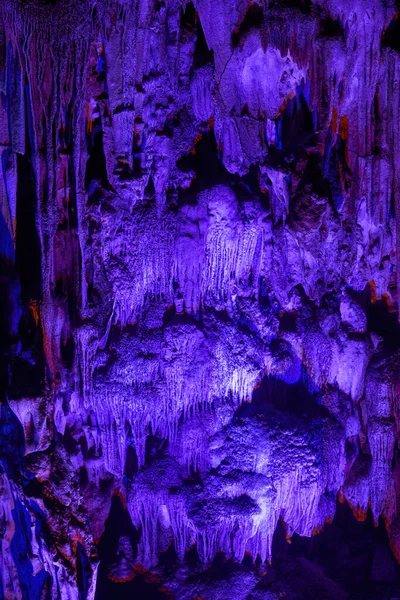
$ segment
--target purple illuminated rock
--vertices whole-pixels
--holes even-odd
[[[295,593],[283,584],[279,591],[262,572],[232,573],[227,583],[193,585],[183,561],[195,544],[200,562],[208,567],[220,552],[233,561],[273,559],[273,536],[284,521],[286,534],[310,537],[334,519],[338,498],[349,502],[357,518],[386,523],[389,542],[380,540],[369,559],[370,581],[394,586],[399,578],[391,551],[400,556],[399,378],[398,273],[400,206],[400,62],[398,6],[390,0],[336,2],[271,0],[125,1],[4,0],[0,9],[0,238],[3,370],[0,455],[1,595],[7,598],[101,599],[107,581],[157,586],[142,570],[156,567],[173,546],[179,567],[167,584],[175,597],[240,598],[276,598]],[[324,597],[322,568],[303,560],[315,584],[312,597]],[[329,597],[347,597],[338,583],[328,578]]]

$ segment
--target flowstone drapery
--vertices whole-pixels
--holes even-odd
[[[321,536],[348,510],[383,540],[369,550],[364,581],[390,587],[383,592],[388,598],[400,581],[395,557],[400,557],[400,469],[398,440],[400,424],[400,351],[398,261],[400,250],[400,18],[396,1],[245,0],[3,0],[0,9],[0,252],[2,387],[0,430],[0,578],[0,599],[93,599],[111,597],[110,584],[137,585],[135,597],[278,598],[352,597],[348,578],[310,569],[310,579],[326,592],[301,592],[290,587],[282,573],[259,589],[283,527],[286,540]],[[206,569],[222,554],[238,569],[223,588],[217,577],[197,587],[186,561],[192,552]],[[167,552],[175,552],[173,575],[162,570]],[[250,557],[263,565],[257,573],[238,566]]]

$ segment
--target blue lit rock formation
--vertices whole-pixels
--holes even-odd
[[[126,597],[237,599],[352,598],[351,576],[322,567],[318,557],[330,533],[350,522],[369,531],[360,569],[365,599],[399,595],[400,517],[400,351],[398,261],[400,250],[400,10],[395,0],[195,0],[3,0],[0,7],[0,256],[2,385],[0,432],[0,599],[102,600],[128,589]],[[285,556],[289,537],[321,540],[301,566],[312,584],[305,592],[285,562],[274,564],[274,552]],[[166,553],[174,553],[172,573],[165,568]],[[210,579],[195,579],[203,566]],[[223,584],[217,574],[232,567]],[[200,567],[188,565],[193,552]],[[228,563],[217,563],[223,552]]]

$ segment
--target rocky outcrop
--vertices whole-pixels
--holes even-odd
[[[1,585],[3,598],[95,598],[97,565],[107,554],[112,582],[127,581],[160,563],[160,554],[173,545],[180,562],[195,544],[200,561],[208,566],[219,551],[240,562],[248,555],[271,561],[273,534],[283,521],[288,535],[312,536],[334,518],[338,499],[349,503],[358,519],[385,520],[392,551],[399,556],[399,365],[400,361],[398,264],[400,211],[399,18],[395,2],[377,0],[334,3],[329,0],[196,0],[131,0],[4,0],[0,8],[0,245],[2,302],[1,511]],[[254,583],[250,575],[241,584],[249,594]]]

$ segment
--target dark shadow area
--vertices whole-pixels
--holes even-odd
[[[8,384],[9,351],[12,338],[11,323],[14,313],[17,309],[16,305],[20,302],[20,287],[18,277],[12,264],[13,244],[8,227],[1,215],[0,218],[0,321],[0,400],[4,401]]]
[[[297,189],[297,194],[308,190],[308,193],[315,194],[321,197],[327,197],[328,193],[328,189],[323,177],[322,168],[323,166],[321,157],[319,153],[309,153],[307,157],[307,162],[303,177],[300,182]]]
[[[281,9],[297,10],[304,14],[309,14],[312,8],[312,4],[311,0],[272,0],[268,5],[269,10],[275,10],[273,9],[283,10]]]
[[[320,37],[331,39],[340,39],[345,40],[345,32],[342,24],[339,18],[334,19],[328,14],[321,22]]]
[[[31,152],[29,130],[30,113],[27,109],[25,137],[26,151],[24,155],[15,153],[16,173],[10,170],[11,150],[3,152],[0,168],[5,184],[10,183],[7,178],[17,176],[15,223],[7,223],[0,215],[0,472],[5,471],[8,478],[24,484],[35,477],[27,471],[25,461],[25,440],[23,427],[15,414],[8,405],[7,398],[17,399],[42,394],[44,386],[44,358],[39,309],[39,303],[41,296],[41,252],[39,238],[36,227],[37,206],[35,176],[31,161]],[[45,586],[46,575],[38,574],[32,585]],[[23,508],[15,505],[16,519],[20,516],[19,508],[23,513]],[[16,531],[13,541],[19,536],[24,534]],[[15,238],[13,238],[13,229],[15,225]],[[25,555],[22,560],[27,560]]]
[[[138,471],[138,459],[137,454],[135,448],[130,444],[127,449],[124,470],[124,474],[130,481]]]
[[[382,40],[382,47],[390,48],[400,53],[400,16],[398,12],[390,23],[388,27],[384,32]]]
[[[168,326],[166,325],[172,321],[176,314],[176,310],[174,305],[170,305],[172,306],[168,306],[164,313],[163,318],[163,327]]]
[[[206,189],[222,179],[228,179],[228,173],[223,165],[221,155],[217,147],[213,128],[208,131],[202,132],[200,139],[194,146],[191,152],[182,157],[177,163],[177,167],[184,172],[195,171],[196,177],[192,184],[190,189],[199,191],[202,189]]]
[[[84,547],[80,541],[77,544],[77,552],[76,550],[77,558],[76,566],[77,572],[77,579],[79,594],[79,600],[86,600],[88,595],[91,580],[92,572],[90,561],[87,555]]]
[[[135,575],[131,581],[120,583],[115,583],[107,580],[105,584],[100,572],[98,574],[95,600],[173,600],[167,589],[161,583],[157,576],[148,571],[144,571]]]
[[[190,32],[194,31],[196,26],[197,14],[193,2],[188,2],[185,6],[181,8],[181,15],[180,26],[181,30]]]
[[[357,521],[348,503],[337,502],[336,513],[332,523],[325,524],[322,532],[309,538],[294,534],[289,543],[283,521],[279,522],[273,538],[271,566],[258,585],[259,588],[285,594],[285,600],[313,600],[317,598],[336,600],[357,600],[368,599],[379,600],[398,597],[400,593],[400,569],[390,549],[387,531],[381,518],[378,527],[374,527],[373,517],[369,510],[365,521]]]
[[[173,545],[160,555],[161,576],[142,571],[130,582],[115,588],[118,599],[169,598],[167,590],[159,596],[163,578],[167,583],[175,578],[179,566],[184,568],[181,586],[183,592],[186,584],[206,586],[211,594],[213,589],[218,589],[218,582],[232,581],[232,599],[235,593],[235,580],[251,572],[258,582],[253,592],[270,592],[286,600],[382,600],[398,598],[400,591],[400,568],[391,551],[386,528],[381,518],[376,528],[370,510],[363,521],[357,520],[347,502],[337,502],[335,518],[324,526],[322,531],[310,537],[303,537],[296,534],[289,538],[284,522],[280,519],[273,536],[271,564],[262,564],[259,556],[253,557],[247,552],[241,564],[231,559],[222,552],[218,552],[210,565],[204,568],[199,561],[195,545],[187,551],[183,565],[177,561]],[[96,596],[96,600],[107,596]],[[154,592],[156,584],[160,588]],[[249,599],[252,592],[249,588]]]
[[[180,28],[182,33],[191,35],[192,34],[196,35],[195,50],[194,49],[193,64],[194,68],[199,68],[214,63],[214,51],[208,47],[200,20],[197,12],[192,2],[188,2],[183,10],[181,7],[181,15]]]
[[[193,63],[195,68],[197,68],[208,65],[208,64],[213,65],[214,63],[214,51],[208,47],[204,34],[202,26],[199,18],[197,18],[196,27],[196,35],[197,33],[196,42]]]
[[[134,565],[137,554],[137,547],[141,533],[133,525],[129,513],[118,495],[114,495],[109,516],[106,522],[105,530],[98,546],[98,551],[100,562],[97,579],[95,600],[129,600],[134,599],[167,600],[171,598],[166,589],[161,584],[160,578],[156,575],[149,572],[139,565]]]
[[[60,352],[62,360],[66,368],[70,370],[72,367],[75,355],[75,343],[74,339],[72,335],[70,335],[65,342],[61,341],[60,346]]]
[[[165,551],[160,552],[159,559],[159,566],[163,569],[165,573],[172,573],[176,568],[178,560],[178,557],[176,552],[174,543],[172,542]]]
[[[199,192],[219,184],[230,186],[236,195],[239,201],[248,200],[258,200],[267,210],[269,206],[269,198],[268,193],[260,190],[259,171],[257,166],[251,165],[247,174],[243,176],[229,173],[223,164],[221,153],[217,145],[213,128],[201,132],[200,138],[195,144],[191,152],[181,157],[177,162],[177,167],[184,172],[194,172],[195,176],[189,189],[179,191],[179,203],[195,203]]]
[[[304,96],[304,83],[303,81],[293,98],[288,100],[284,110],[277,120],[277,147],[285,151],[294,149],[299,146],[305,147],[314,133],[312,114]]]
[[[330,130],[328,130],[325,146],[324,155],[324,168],[323,170],[324,178],[329,194],[329,199],[333,207],[338,211],[343,204],[345,197],[345,193],[349,190],[350,184],[350,170],[347,163],[346,146],[346,134],[336,135]]]
[[[0,404],[0,461],[3,468],[9,478],[14,478],[19,479],[19,474],[24,470],[23,461],[25,446],[23,427],[14,413],[3,400]]]
[[[139,598],[160,599],[168,597],[158,592],[158,585],[153,581],[149,581],[145,571],[135,566],[138,544],[142,531],[135,529],[128,511],[122,500],[118,495],[113,495],[110,512],[105,525],[105,529],[97,548],[100,562],[98,571],[95,600],[124,599]]]
[[[305,169],[300,175],[301,177],[296,189],[290,200],[290,209],[287,221],[293,228],[301,230],[311,228],[315,229],[319,227],[322,216],[326,210],[326,204],[330,195],[329,186],[323,175],[323,159],[319,154],[310,152],[307,157]],[[322,200],[316,202],[316,197]]]
[[[186,324],[190,325],[198,325],[198,322],[195,317],[185,312],[177,313],[176,309],[174,304],[166,309],[163,316],[163,328]]]
[[[195,542],[190,548],[186,550],[185,557],[185,563],[189,568],[193,569],[197,568],[201,565],[197,549],[197,546]]]
[[[262,6],[256,3],[251,3],[248,8],[245,15],[243,20],[240,24],[234,31],[232,34],[232,43],[233,47],[239,46],[241,41],[245,38],[248,32],[252,29],[258,29],[262,24],[264,16],[264,12]]]
[[[397,311],[393,311],[388,296],[384,295],[380,298],[376,298],[376,287],[374,282],[369,282],[362,292],[358,292],[348,287],[348,292],[351,298],[363,309],[366,314],[368,331],[376,333],[383,338],[384,346],[385,350],[392,350],[400,346],[400,325],[398,322],[398,315]]]
[[[289,384],[282,380],[272,376],[265,376],[253,393],[252,401],[242,403],[235,413],[235,417],[240,418],[254,417],[258,415],[263,415],[284,413],[291,416],[312,418],[329,415],[327,409],[319,403],[319,394],[310,392],[305,382],[301,380],[293,384]]]
[[[45,374],[44,363],[42,360],[33,362],[22,357],[16,356],[10,360],[10,367],[11,375],[8,387],[8,397],[11,399],[19,399],[28,397],[35,398],[40,397],[44,391],[45,383]]]
[[[259,170],[256,165],[252,164],[246,174],[242,176],[236,174],[231,176],[230,184],[235,194],[239,201],[253,200],[258,200],[266,212],[270,210],[269,194],[268,190],[262,190],[260,186],[259,174]]]
[[[132,155],[133,153],[133,175],[136,177],[140,177],[142,174],[142,163],[143,142],[139,133],[135,131],[133,138]],[[128,179],[130,178],[126,172],[122,172],[120,176],[121,180]]]
[[[227,559],[225,553],[218,551],[210,566],[194,574],[188,578],[188,582],[193,583],[198,581],[207,584],[212,588],[213,582],[217,582],[223,580],[228,580],[236,574],[243,572],[243,568],[241,564],[231,559]],[[235,593],[233,589],[231,593]]]
[[[367,310],[367,316],[368,330],[379,334],[389,346],[400,346],[400,326],[397,317],[397,313],[391,311],[388,303],[385,298],[381,298],[369,304]]]
[[[145,464],[150,465],[154,460],[162,457],[168,448],[168,440],[160,437],[155,434],[149,433],[146,438],[145,447]]]
[[[41,290],[41,252],[39,239],[36,228],[36,202],[35,179],[32,165],[28,155],[23,155],[17,154],[17,216],[16,239],[16,268],[20,276],[22,301],[26,302],[39,299]]]
[[[31,303],[30,308],[25,308],[19,321],[18,330],[18,342],[9,356],[9,376],[7,394],[10,399],[18,399],[26,397],[39,397],[43,395],[45,384],[45,360],[43,348],[43,339],[42,330],[39,318],[39,307],[37,303]]]
[[[291,179],[293,188],[290,192],[290,212],[288,218],[302,223],[304,217],[308,221],[318,223],[320,216],[317,211],[323,211],[324,207],[320,205],[315,208],[314,195],[328,199],[336,212],[341,208],[351,185],[351,174],[348,164],[347,147],[348,121],[346,116],[342,116],[338,123],[334,123],[327,133],[323,157],[315,151],[317,122],[317,115],[310,110],[306,98],[305,82],[303,81],[297,90],[295,96],[288,100],[282,112],[275,120],[276,128],[275,143],[268,146],[268,165],[289,175]],[[337,35],[337,24],[327,22],[327,35]]]
[[[94,128],[86,137],[87,141],[89,157],[86,164],[85,181],[85,188],[89,193],[89,197],[90,201],[95,201],[100,199],[103,194],[103,190],[110,190],[110,186],[108,181],[105,157],[103,143],[103,136],[100,119],[96,119],[90,126]]]

